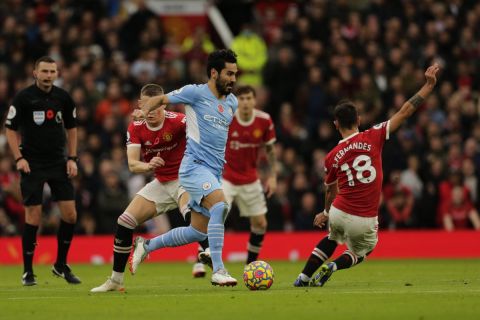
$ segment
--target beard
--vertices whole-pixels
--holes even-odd
[[[233,88],[234,83],[232,82],[225,81],[223,82],[219,79],[217,79],[215,83],[215,84],[217,90],[220,95],[227,95],[231,93]],[[230,88],[227,87],[230,86]]]

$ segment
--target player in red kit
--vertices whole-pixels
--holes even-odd
[[[91,292],[124,291],[123,280],[125,267],[131,251],[133,231],[139,225],[150,219],[174,209],[178,207],[184,217],[188,212],[188,194],[179,186],[178,173],[185,149],[186,143],[186,128],[185,115],[180,113],[165,111],[164,106],[147,114],[144,120],[134,121],[129,125],[127,135],[127,153],[129,169],[134,173],[142,173],[153,172],[155,177],[152,181],[139,191],[124,212],[118,218],[113,248],[114,258],[112,276],[102,285],[91,290]],[[149,97],[163,94],[163,88],[154,84],[146,84],[141,91],[140,98]]]
[[[223,176],[223,190],[230,207],[234,201],[238,207],[241,217],[247,217],[250,221],[250,235],[247,247],[248,254],[246,264],[257,260],[267,228],[267,221],[266,216],[267,208],[264,190],[267,197],[271,197],[275,192],[277,184],[277,179],[275,167],[276,161],[274,146],[276,138],[274,125],[268,113],[255,109],[256,101],[255,89],[250,86],[242,86],[237,89],[236,94],[238,101],[238,108],[230,126],[226,148],[225,164]],[[259,152],[264,147],[266,151],[270,174],[263,189],[257,173],[257,163]],[[199,253],[200,260],[209,264],[208,252]]]
[[[377,243],[378,222],[377,217],[381,193],[383,176],[381,155],[384,143],[416,110],[431,92],[436,84],[436,75],[439,68],[436,63],[425,71],[426,83],[414,96],[404,103],[400,110],[389,120],[379,124],[363,132],[359,132],[360,119],[355,106],[350,102],[342,102],[334,108],[335,125],[343,138],[335,148],[326,156],[325,163],[326,178],[325,209],[322,213],[317,214],[314,220],[314,226],[323,227],[329,219],[329,235],[322,239],[314,249],[302,272],[294,282],[294,286],[323,286],[335,271],[351,267],[362,262],[368,254],[372,252]],[[346,243],[348,250],[334,260],[326,264],[322,264],[332,256],[338,244]],[[320,272],[312,278],[313,273],[321,266]]]

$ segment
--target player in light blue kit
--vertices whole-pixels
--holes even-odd
[[[186,105],[187,143],[185,154],[179,172],[180,183],[190,196],[190,206],[192,210],[190,226],[173,229],[166,233],[153,239],[147,240],[141,237],[136,238],[134,244],[134,252],[130,261],[130,270],[134,275],[139,264],[145,259],[149,252],[160,248],[181,246],[190,243],[204,240],[208,236],[213,269],[211,281],[212,285],[231,286],[237,285],[237,280],[230,276],[224,266],[222,259],[222,253],[224,238],[224,222],[229,209],[222,189],[220,181],[225,161],[225,150],[229,126],[232,120],[238,104],[236,97],[231,93],[236,80],[237,69],[235,52],[228,50],[217,50],[208,56],[207,67],[208,83],[200,85],[187,85],[166,95],[157,96],[140,102],[142,109],[145,114],[164,104],[173,103],[182,103]]]

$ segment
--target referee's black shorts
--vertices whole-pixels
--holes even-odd
[[[74,200],[74,189],[71,181],[66,172],[66,163],[62,164],[42,169],[33,168],[29,174],[21,172],[21,191],[23,199],[23,204],[26,206],[41,205],[43,201],[43,192],[44,184],[47,182],[51,190],[53,201],[63,201]]]

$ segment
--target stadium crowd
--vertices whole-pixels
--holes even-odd
[[[326,154],[340,139],[333,125],[331,112],[335,104],[345,98],[351,99],[361,109],[363,130],[385,120],[424,83],[424,69],[434,60],[443,68],[438,87],[408,124],[386,143],[384,153],[384,191],[379,224],[383,229],[413,228],[480,229],[477,210],[480,203],[479,169],[480,165],[480,76],[480,2],[469,0],[439,1],[430,0],[404,1],[340,1],[313,0],[309,1],[262,1],[237,4],[248,18],[242,21],[225,16],[235,34],[232,46],[239,54],[240,82],[254,85],[257,89],[257,105],[272,115],[277,129],[278,192],[269,202],[269,229],[274,230],[313,230],[313,216],[323,208],[324,173],[323,162]],[[79,177],[75,179],[77,209],[79,215],[78,234],[112,233],[118,216],[149,178],[131,174],[126,163],[125,132],[141,86],[151,82],[162,85],[167,92],[188,83],[206,82],[204,61],[207,54],[223,44],[213,38],[210,28],[198,28],[181,42],[166,31],[160,18],[138,0],[136,10],[130,12],[125,8],[129,1],[9,0],[0,2],[0,109],[4,118],[14,94],[31,83],[34,60],[43,54],[53,57],[59,63],[60,77],[56,84],[70,92],[77,106],[79,153]],[[0,235],[15,235],[22,228],[23,210],[19,194],[18,176],[2,130],[0,137]],[[47,189],[43,235],[56,229],[58,210],[49,198]],[[244,230],[247,225],[233,214],[226,223],[231,230]],[[180,224],[179,215],[171,215],[171,224]],[[155,233],[158,226],[151,224],[145,230]],[[220,2],[220,9],[228,7],[227,1]],[[176,110],[182,110],[182,106],[171,106]]]

